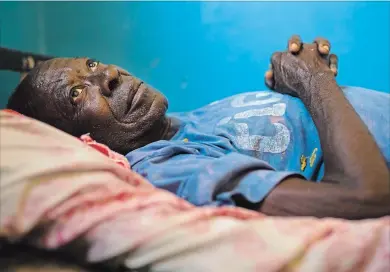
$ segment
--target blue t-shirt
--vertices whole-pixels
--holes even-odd
[[[131,152],[126,156],[134,170],[146,178],[157,187],[168,190],[198,206],[207,205],[237,205],[238,199],[242,206],[249,207],[261,202],[278,183],[289,176],[298,175],[309,180],[320,181],[324,171],[323,155],[317,130],[310,115],[300,99],[267,91],[259,91],[240,94],[218,101],[191,112],[170,114],[180,120],[180,129],[171,140],[154,142]],[[343,89],[346,96],[372,133],[390,166],[390,147],[389,143],[390,133],[390,95],[360,88],[348,87]]]

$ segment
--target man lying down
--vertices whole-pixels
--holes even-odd
[[[340,87],[334,78],[337,73],[337,57],[330,53],[330,43],[320,37],[310,44],[304,44],[297,35],[289,39],[287,52],[273,53],[271,69],[265,73],[266,84],[272,91],[249,92],[226,98],[191,112],[166,114],[168,103],[163,95],[139,79],[114,65],[106,65],[92,59],[80,58],[55,59],[44,62],[32,70],[19,85],[9,100],[8,108],[47,123],[75,136],[90,133],[91,137],[126,156],[132,168],[156,186],[169,191],[197,206],[212,205],[220,206],[233,205],[258,211],[268,215],[331,217],[354,219],[379,217],[390,214],[389,166],[390,162],[389,130],[390,95],[355,87]]]

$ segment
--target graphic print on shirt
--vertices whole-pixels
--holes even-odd
[[[255,135],[250,135],[249,122],[250,118],[255,118],[267,116],[272,117],[283,117],[286,111],[286,104],[281,102],[280,101],[283,96],[277,96],[273,93],[269,92],[260,92],[256,93],[248,93],[237,96],[231,102],[231,106],[234,108],[240,108],[251,107],[251,108],[235,114],[233,116],[224,118],[218,122],[218,126],[226,124],[232,121],[236,131],[235,141],[238,147],[244,150],[256,151],[272,153],[281,153],[286,150],[290,142],[290,132],[284,124],[276,122],[277,123],[273,123],[276,132],[273,136]]]

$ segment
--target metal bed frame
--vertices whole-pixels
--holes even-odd
[[[18,72],[22,74],[22,75],[28,72],[36,66],[40,62],[54,58],[55,57],[44,55],[36,54],[8,48],[0,47],[0,70],[4,70]]]

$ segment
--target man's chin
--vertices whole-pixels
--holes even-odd
[[[168,101],[166,97],[159,92],[157,91],[155,91],[156,95],[152,103],[152,110],[153,108],[159,112],[161,112],[164,114],[167,112],[168,108]]]

